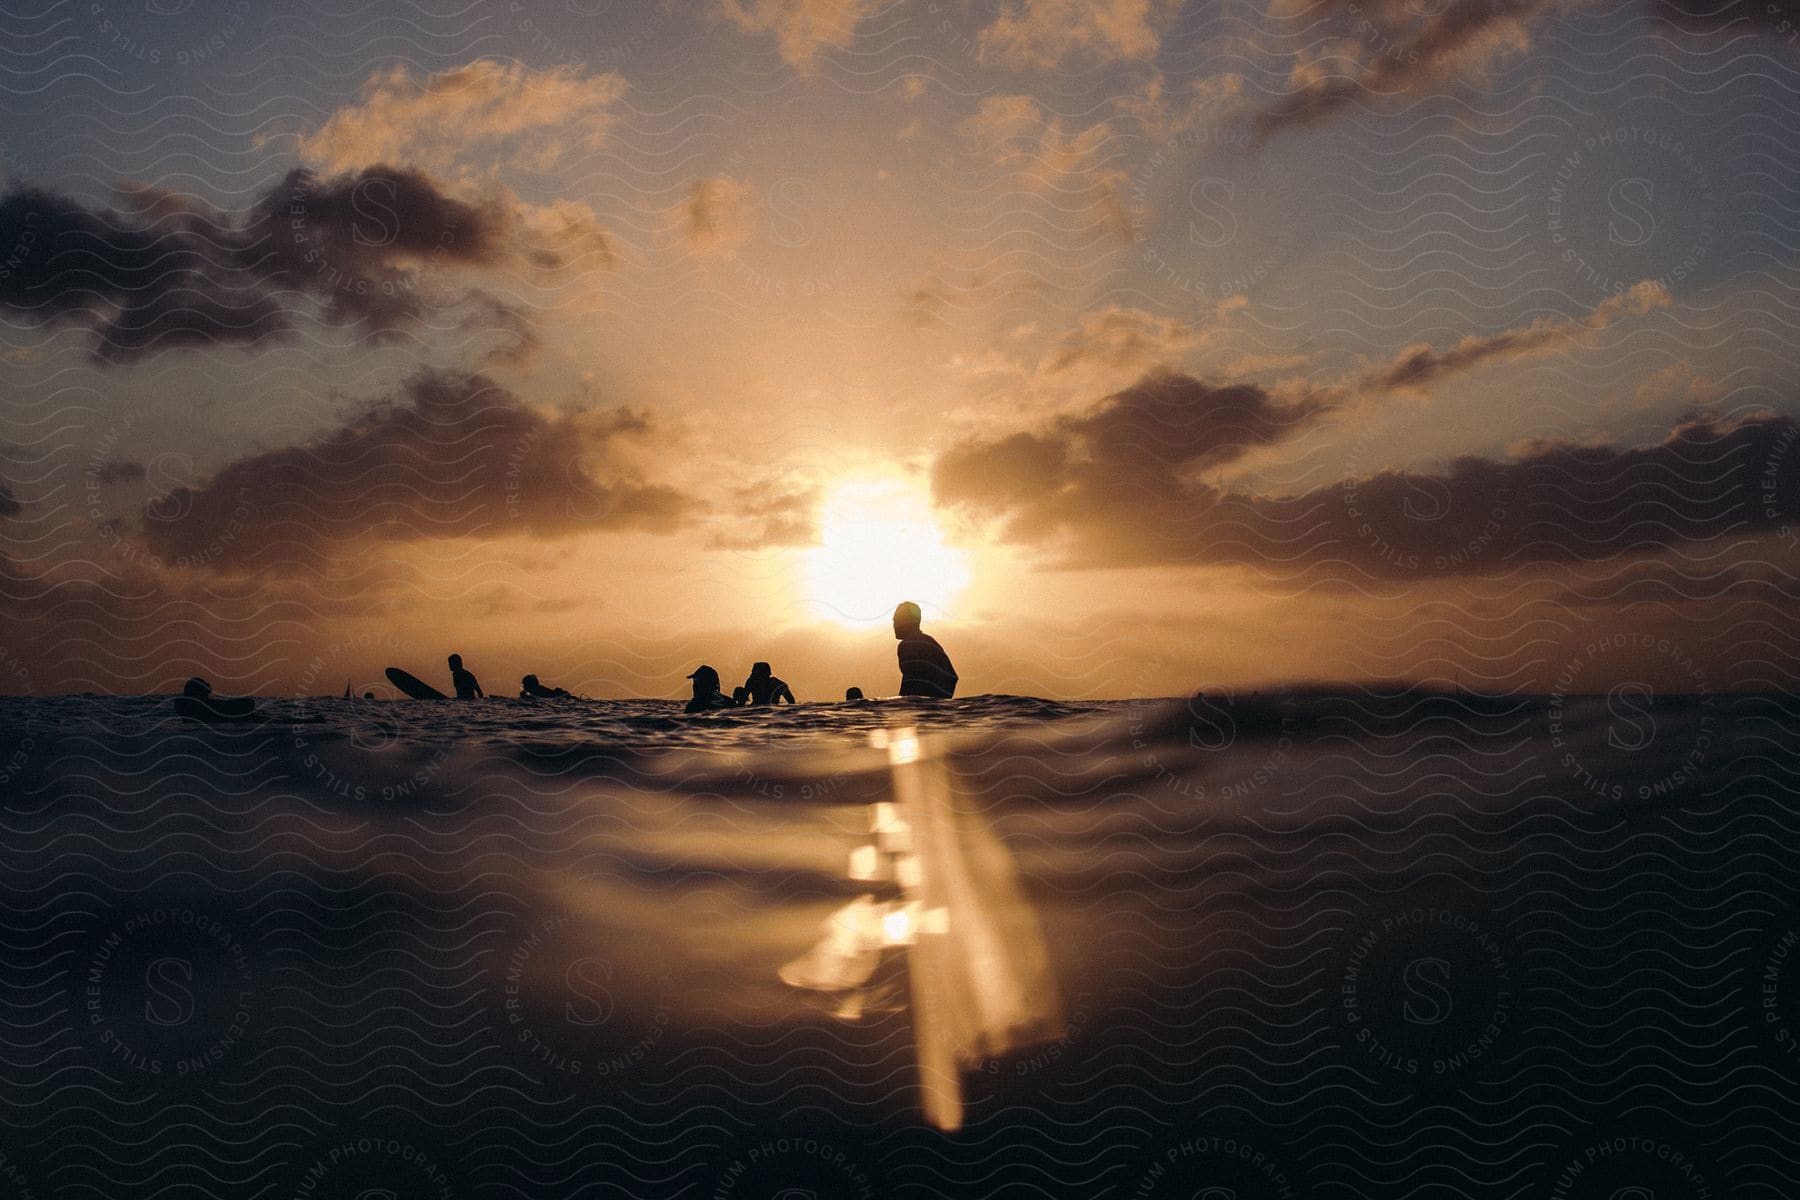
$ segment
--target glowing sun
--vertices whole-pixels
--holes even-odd
[[[968,554],[946,544],[931,515],[930,500],[920,488],[898,480],[845,480],[831,487],[821,512],[821,545],[803,552],[804,598],[824,616],[851,626],[888,620],[896,603],[909,599],[921,604],[929,614],[946,609],[969,582]]]

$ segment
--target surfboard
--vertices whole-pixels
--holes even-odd
[[[396,667],[388,667],[385,673],[388,680],[405,696],[415,699],[443,700],[448,698],[445,694],[420,680],[411,674]]]

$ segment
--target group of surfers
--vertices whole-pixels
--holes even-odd
[[[917,603],[901,602],[892,615],[901,679],[898,695],[948,699],[953,697],[959,678],[948,656],[936,639],[921,630],[922,613]],[[692,696],[683,710],[690,714],[746,706],[796,702],[790,686],[772,674],[769,662],[756,661],[746,682],[729,696],[724,693],[718,671],[710,665],[701,665],[687,677],[692,683]],[[851,701],[864,699],[861,689],[853,687],[846,691],[845,699]]]
[[[959,678],[948,656],[936,639],[921,630],[922,613],[917,603],[902,602],[892,614],[901,678],[899,696],[953,698]],[[684,710],[690,714],[745,706],[797,703],[790,685],[773,674],[769,662],[757,661],[743,684],[725,695],[717,669],[704,664],[688,675],[693,693]],[[176,711],[187,718],[212,721],[246,721],[260,718],[250,697],[215,697],[208,682],[198,677],[189,680],[175,703]],[[474,674],[466,668],[459,653],[447,656],[455,696],[459,699],[477,699],[486,696]],[[523,676],[519,699],[576,699],[567,689],[545,686],[534,673]],[[861,689],[853,687],[847,690],[845,700],[863,700]]]
[[[474,674],[465,668],[460,653],[447,656],[455,699],[484,699],[486,695]],[[543,685],[536,674],[527,674],[522,679],[518,698],[522,700],[543,699],[573,699],[577,697],[565,689]]]

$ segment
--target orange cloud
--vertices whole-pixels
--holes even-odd
[[[1132,226],[1125,193],[1128,175],[1123,166],[1125,151],[1123,135],[1104,120],[1072,133],[1065,130],[1061,118],[1046,112],[1034,99],[1018,95],[985,96],[974,114],[961,122],[958,129],[1001,167],[1034,191],[1055,201],[1059,208],[1073,210],[1090,231],[1129,239]]]
[[[695,253],[706,254],[727,249],[744,241],[751,233],[750,188],[729,176],[697,180],[692,186],[683,209],[683,232],[688,245]]]
[[[1147,58],[1155,53],[1160,43],[1159,27],[1180,5],[1163,0],[1012,0],[978,37],[981,57],[1019,68],[1049,69],[1075,57],[1104,61]]]
[[[774,33],[782,59],[797,67],[808,68],[822,49],[846,47],[853,41],[858,27],[878,6],[878,0],[719,0],[720,12],[743,32],[757,34]]]
[[[628,89],[617,74],[587,75],[570,66],[533,71],[521,65],[479,60],[419,79],[402,65],[370,78],[356,103],[337,111],[298,144],[302,158],[330,174],[384,162],[408,164],[448,176],[469,175],[490,176],[507,166],[544,170],[570,150],[600,145],[616,120],[613,109]]]

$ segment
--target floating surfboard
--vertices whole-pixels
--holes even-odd
[[[389,667],[385,673],[387,678],[401,693],[410,698],[429,700],[443,700],[448,698],[445,694],[420,680],[411,674],[396,667]]]

